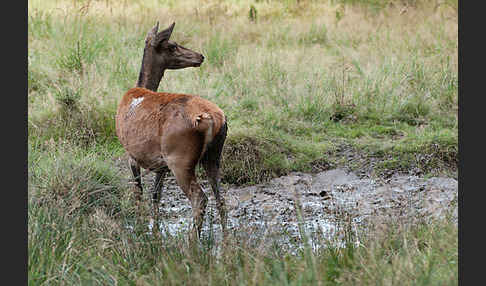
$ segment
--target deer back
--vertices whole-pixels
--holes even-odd
[[[143,88],[131,88],[123,97],[118,107],[116,119],[116,130],[119,140],[130,155],[137,160],[142,167],[149,169],[155,168],[165,164],[162,158],[162,137],[170,129],[176,129],[187,133],[189,139],[178,144],[193,144],[195,147],[205,145],[204,141],[211,141],[218,132],[224,123],[225,119],[223,111],[215,104],[198,96],[193,95],[169,93],[159,93]],[[210,138],[202,136],[205,132],[204,125],[198,126],[198,119],[207,115],[212,119]]]

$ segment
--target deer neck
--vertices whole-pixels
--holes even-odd
[[[155,67],[149,56],[148,57],[144,49],[144,53],[142,61],[142,65],[140,71],[138,80],[136,86],[145,88],[156,92],[160,83],[165,71],[165,68]]]

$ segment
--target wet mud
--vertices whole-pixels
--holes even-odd
[[[379,178],[361,177],[344,169],[338,168],[313,174],[301,173],[294,173],[274,179],[266,183],[252,186],[223,188],[222,192],[226,202],[230,231],[235,235],[249,235],[261,241],[268,239],[283,248],[291,248],[302,244],[304,232],[312,245],[323,245],[316,240],[333,241],[343,243],[346,232],[364,229],[368,223],[378,219],[389,218],[397,221],[402,220],[427,219],[450,215],[457,223],[457,207],[458,181],[452,178],[440,177],[424,178],[416,176],[395,174],[386,179]],[[160,227],[162,234],[177,235],[187,233],[192,221],[192,214],[189,201],[178,187],[173,176],[165,179],[160,204],[161,218]],[[202,235],[214,237],[216,241],[221,239],[221,230],[215,200],[207,181],[199,180],[209,199]],[[149,174],[144,180],[148,183],[144,189],[151,189]]]

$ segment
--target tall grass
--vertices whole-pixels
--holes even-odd
[[[50,2],[43,4],[29,1],[29,135],[46,139],[71,138],[74,143],[79,135],[88,144],[118,145],[113,126],[116,105],[124,92],[134,85],[140,64],[144,37],[147,31],[158,19],[171,19],[177,22],[174,39],[187,47],[203,52],[208,60],[199,68],[166,72],[159,90],[198,94],[215,102],[226,112],[230,123],[229,138],[250,129],[271,142],[282,142],[291,154],[280,159],[280,163],[269,165],[268,173],[280,174],[295,170],[305,170],[314,160],[323,159],[323,154],[336,138],[361,148],[381,145],[385,136],[387,146],[400,146],[404,140],[420,149],[430,144],[439,144],[429,135],[457,129],[457,21],[449,16],[455,12],[424,2],[416,2],[419,7],[398,1],[388,2],[380,13],[370,16],[362,6],[348,3],[322,3],[309,1],[283,2],[256,2],[252,4],[258,12],[259,22],[249,21],[246,3],[229,1],[198,6],[188,0],[185,6],[172,3],[90,1],[83,4],[75,2]],[[62,101],[69,93],[78,95],[78,108],[69,124],[62,123]],[[247,180],[238,180],[246,174],[242,172],[224,178],[229,183],[257,181],[267,176],[253,176]],[[228,170],[236,170],[239,164],[226,152]],[[376,137],[370,127],[377,125],[391,131]],[[274,151],[264,144],[254,146],[266,157]],[[334,11],[345,7],[338,22]],[[451,140],[457,141],[457,132],[451,132]],[[408,8],[405,14],[400,7]],[[388,134],[405,134],[402,137]]]
[[[60,284],[76,285],[93,284],[113,285],[124,284],[149,285],[157,284],[172,285],[188,284],[195,285],[391,285],[456,285],[458,280],[457,225],[446,217],[435,221],[419,221],[413,225],[396,221],[383,221],[370,225],[367,231],[359,234],[348,232],[345,247],[334,244],[331,240],[321,239],[313,242],[314,250],[307,244],[295,253],[282,251],[278,243],[262,244],[263,240],[249,229],[242,228],[234,231],[223,243],[214,244],[211,237],[204,236],[200,244],[194,244],[186,240],[187,234],[170,237],[159,234],[152,234],[147,227],[148,210],[137,210],[132,199],[124,195],[123,190],[112,198],[120,206],[116,215],[103,205],[93,205],[89,208],[70,208],[62,206],[55,200],[29,199],[28,218],[28,265],[29,285]],[[84,190],[80,187],[68,190],[71,194],[67,196],[72,204],[81,204],[81,200],[74,194]],[[305,242],[307,237],[305,229],[301,229],[301,239]],[[350,226],[343,223],[342,227],[345,232]],[[274,237],[285,237],[285,234],[278,234]]]

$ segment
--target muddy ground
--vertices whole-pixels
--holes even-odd
[[[242,187],[224,187],[223,192],[229,215],[229,227],[235,235],[249,234],[256,238],[264,238],[278,243],[281,248],[289,248],[302,246],[302,230],[306,233],[314,245],[322,245],[322,240],[331,241],[342,244],[346,233],[355,233],[359,230],[364,230],[369,222],[380,219],[391,219],[395,221],[412,221],[418,219],[426,219],[449,215],[457,222],[457,206],[458,182],[455,178],[439,177],[426,178],[413,175],[394,174],[385,179],[362,174],[360,176],[343,168],[336,168],[312,174],[304,173],[294,173],[274,179],[264,184]],[[192,222],[190,203],[176,184],[174,177],[166,177],[160,205],[162,216],[161,233],[176,235],[185,233]],[[209,202],[203,229],[203,236],[211,236],[217,240],[221,239],[221,230],[219,224],[219,218],[214,199],[207,181],[199,180],[209,198]],[[150,189],[153,175],[144,176],[145,190]],[[303,211],[299,221],[298,207]]]

